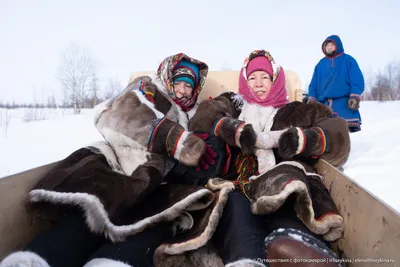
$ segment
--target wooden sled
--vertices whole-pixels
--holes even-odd
[[[348,262],[347,266],[377,266],[381,264],[376,260],[390,261],[383,266],[395,266],[400,263],[400,214],[395,211],[368,191],[363,188],[353,180],[323,160],[320,160],[316,166],[320,174],[326,173],[325,181],[327,186],[333,181],[331,194],[345,222],[344,236],[333,244],[333,248],[342,258]],[[40,232],[49,226],[49,222],[31,218],[27,213],[25,205],[28,193],[44,174],[54,167],[56,162],[0,179],[0,261],[11,252],[22,248]],[[238,81],[239,71],[222,71],[220,72],[210,72],[205,88],[202,92],[200,101],[214,96],[223,91],[237,91],[236,85]],[[286,71],[286,82],[290,102],[296,100],[301,101],[302,91],[299,77],[293,71]],[[132,75],[131,80],[141,75],[151,74],[153,72],[142,72]]]

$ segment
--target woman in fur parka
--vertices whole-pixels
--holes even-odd
[[[53,222],[53,226],[36,237],[22,251],[11,253],[0,266],[23,266],[27,261],[33,266],[71,267],[76,266],[179,266],[201,265],[202,260],[212,266],[223,266],[221,260],[208,250],[206,245],[215,229],[230,188],[215,193],[203,186],[180,183],[171,184],[164,177],[178,163],[195,168],[203,161],[212,166],[219,158],[205,141],[205,137],[188,131],[188,122],[196,111],[198,96],[204,85],[208,70],[208,65],[181,53],[166,58],[160,65],[154,77],[140,77],[131,82],[118,96],[95,107],[94,124],[105,139],[77,150],[61,161],[40,180],[27,196],[28,208],[34,219],[39,216]]]
[[[233,147],[240,147],[237,136],[245,126],[251,125],[257,132],[255,153],[245,157],[242,152],[231,153],[231,172],[237,174],[209,180],[207,185],[212,191],[227,187],[235,187],[240,190],[230,193],[224,212],[212,240],[224,262],[232,266],[241,266],[245,264],[256,266],[261,263],[253,259],[300,258],[337,258],[324,242],[337,240],[343,234],[343,221],[320,176],[313,172],[312,166],[319,158],[323,158],[337,167],[341,167],[346,161],[350,151],[350,141],[346,123],[343,119],[332,116],[332,111],[323,105],[316,103],[304,104],[300,102],[288,103],[286,93],[284,71],[282,67],[275,63],[271,55],[266,50],[257,50],[252,52],[246,60],[240,73],[238,94],[226,92],[215,98],[201,103],[196,114],[189,123],[189,129],[203,131],[219,136]],[[338,266],[333,263],[326,263],[326,266]],[[299,236],[294,239],[289,236]],[[309,266],[305,263],[299,266]]]

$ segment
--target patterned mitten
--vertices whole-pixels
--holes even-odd
[[[162,155],[167,155],[176,159],[180,162],[188,166],[195,166],[198,164],[200,157],[204,154],[206,147],[205,142],[200,138],[196,136],[192,133],[184,130],[182,126],[177,123],[163,117],[153,129],[149,139],[148,151]]]
[[[307,129],[298,127],[292,127],[284,133],[281,136],[279,140],[278,153],[286,160],[290,160],[296,155],[301,155],[307,158],[312,157],[317,158],[323,154],[327,149],[327,136],[325,132],[322,128],[318,127],[312,127]]]

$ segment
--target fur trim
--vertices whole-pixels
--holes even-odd
[[[20,251],[12,253],[3,259],[0,263],[0,267],[50,267],[50,265],[41,257],[37,254],[29,251]]]
[[[191,214],[187,212],[184,212],[174,220],[172,224],[172,232],[174,236],[181,232],[186,232],[184,231],[189,230],[193,227],[194,223],[194,220]]]
[[[233,96],[232,101],[235,106],[241,106],[243,105],[245,101],[242,95],[238,94],[235,94],[235,96]]]
[[[97,125],[98,120],[100,117],[103,111],[107,109],[108,107],[108,105],[111,100],[112,99],[108,99],[98,104],[93,108],[94,112],[94,118],[93,116],[94,121],[94,125]]]
[[[243,123],[236,129],[235,138],[235,143],[237,147],[241,148],[240,137],[241,137],[241,133],[242,133],[245,126],[249,124],[247,123]]]
[[[289,195],[296,193],[297,197],[295,208],[299,218],[310,230],[316,234],[323,235],[325,240],[330,241],[334,241],[341,237],[344,230],[343,225],[343,219],[339,214],[329,213],[322,215],[321,217],[316,219],[309,191],[305,183],[299,180],[292,180],[286,184],[282,190],[278,194],[259,197],[251,206],[252,212],[255,214],[268,214],[275,211],[283,205]],[[303,171],[306,176],[317,176],[322,180],[322,176],[312,173],[306,172],[304,166],[297,162],[282,162],[273,168],[277,168],[278,166],[287,165],[295,166]]]
[[[319,177],[322,181],[323,177],[317,173],[307,172],[305,168],[301,163],[294,161],[285,161],[276,165],[274,168],[279,167],[277,166],[288,165],[293,166],[298,168],[302,170],[305,174],[305,175],[309,176],[310,175]]]
[[[185,146],[184,147],[184,142],[185,142],[190,133],[186,131],[184,131],[180,137],[176,145],[176,149],[174,155],[173,155],[175,159],[180,160],[180,155],[182,150]]]
[[[219,193],[218,199],[216,200],[216,204],[213,208],[207,225],[204,231],[198,236],[194,238],[180,243],[170,244],[164,244],[158,247],[155,252],[154,257],[158,258],[162,256],[159,254],[167,254],[172,255],[181,254],[187,251],[195,250],[206,245],[211,238],[217,227],[219,220],[222,215],[224,207],[228,197],[228,193],[233,190],[231,188],[223,188]]]
[[[93,195],[85,193],[68,193],[49,191],[42,189],[34,189],[29,194],[30,201],[34,202],[45,201],[57,204],[68,204],[78,206],[83,209],[86,219],[86,223],[93,233],[102,233],[113,242],[122,241],[129,236],[130,236],[142,231],[152,225],[164,221],[171,221],[178,217],[182,212],[186,211],[203,209],[211,204],[212,200],[204,204],[197,203],[198,200],[213,193],[206,189],[202,189],[188,196],[182,200],[176,203],[172,206],[159,213],[141,220],[133,224],[119,226],[112,223],[104,207],[99,198]]]
[[[120,261],[104,258],[95,258],[86,263],[83,267],[134,267],[131,265],[129,265]]]
[[[297,199],[303,203],[311,204],[311,199],[308,194],[307,186],[302,182],[297,180],[293,180],[284,187],[282,191],[275,195],[269,196],[262,196],[257,199],[251,206],[252,212],[259,215],[271,213],[279,209],[286,200],[288,196],[294,193],[298,193]]]
[[[137,167],[147,162],[147,157],[151,153],[147,151],[146,147],[140,144],[136,141],[134,139],[130,138],[125,135],[110,128],[105,128],[99,127],[102,133],[106,138],[107,141],[117,157],[117,160],[123,171],[126,175],[130,176]],[[111,154],[107,153],[105,156]]]
[[[213,191],[218,191],[224,188],[230,188],[233,190],[235,187],[233,183],[231,181],[225,180],[221,178],[210,178],[207,183],[206,187]]]
[[[237,260],[237,261],[226,264],[225,267],[264,267],[267,266],[262,263],[262,259],[259,260],[261,261],[257,261],[250,259],[240,259],[242,260]]]
[[[274,120],[275,115],[279,109],[271,107],[270,106],[266,107],[260,106],[256,104],[250,104],[243,99],[243,103],[242,111],[239,117],[239,121],[240,120],[246,121],[246,123],[251,124],[256,132],[270,131],[272,127]]]
[[[297,132],[298,136],[298,147],[296,151],[296,155],[297,155],[304,151],[306,143],[306,139],[305,135],[303,131],[300,127],[296,127]]]
[[[118,161],[114,152],[110,146],[109,144],[108,144],[104,141],[98,141],[93,143],[86,147],[84,148],[86,148],[97,154],[100,154],[105,156],[110,167],[116,172],[123,174],[125,174],[124,171]]]
[[[147,99],[146,98],[139,90],[133,90],[134,92],[138,97],[141,102],[142,103],[146,105],[153,111],[157,118],[158,119],[165,117],[163,116],[165,115],[156,109],[155,108],[154,104]]]
[[[159,254],[160,257],[154,259],[152,264],[156,267],[194,267],[192,266],[201,267],[225,267],[219,255],[217,250],[208,242],[205,246],[201,247],[198,249],[186,252],[182,254],[174,255]]]

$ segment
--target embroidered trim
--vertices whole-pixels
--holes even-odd
[[[216,136],[218,136],[218,131],[223,122],[226,118],[227,117],[224,117],[220,119],[215,122],[214,123],[214,124],[212,128],[212,134]]]
[[[164,116],[163,118],[159,119],[157,123],[154,127],[150,134],[149,140],[147,145],[148,151],[150,151],[151,152],[153,148],[153,136],[155,136],[155,134],[156,134],[158,130],[161,125],[166,119]]]
[[[175,143],[172,153],[173,154],[169,156],[171,157],[175,157],[174,156],[176,152],[177,147],[180,139],[182,135],[185,131],[186,130],[182,130],[179,134]],[[171,130],[170,133],[172,130],[171,128]]]
[[[241,122],[237,128],[236,127],[235,138],[235,142],[236,146],[241,148],[240,143],[240,139],[241,133],[243,130],[243,129],[246,124],[246,122]]]
[[[142,80],[139,86],[139,89],[138,90],[144,95],[146,99],[148,99],[150,102],[155,103],[154,97],[155,97],[154,93],[146,91],[144,91],[144,84]]]
[[[361,99],[361,96],[358,94],[350,94],[350,98],[353,98],[359,100]]]
[[[317,158],[319,157],[327,151],[328,151],[328,140],[327,136],[325,132],[322,128],[318,127],[314,127],[319,131],[320,140],[321,144],[321,150],[319,154],[319,155],[312,156],[312,158]],[[314,130],[314,128],[311,129]]]
[[[223,177],[223,176],[227,175],[231,165],[232,155],[231,149],[230,148],[228,144],[226,143],[225,143],[227,158],[225,162],[225,164],[221,172],[221,176]]]

